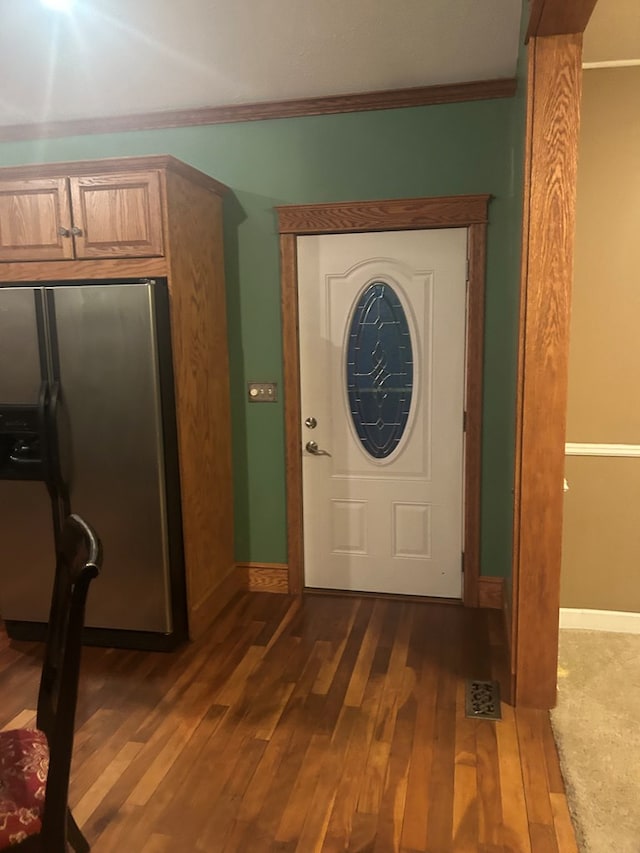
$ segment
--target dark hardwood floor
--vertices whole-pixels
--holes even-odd
[[[503,702],[501,722],[465,718],[463,681],[469,677],[501,679],[505,657],[499,611],[361,597],[309,595],[300,600],[264,593],[244,593],[232,602],[205,638],[170,654],[87,648],[84,653],[70,801],[95,853],[161,853],[281,851],[477,852],[575,853],[576,848],[547,712],[515,710]],[[0,633],[0,727],[33,724],[40,659],[39,645],[9,641]]]

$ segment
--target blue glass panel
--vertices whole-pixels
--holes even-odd
[[[386,458],[396,449],[406,427],[411,404],[413,383],[413,357],[411,339],[406,315],[397,295],[388,283],[375,281],[365,289],[353,312],[348,336],[346,375],[349,404],[352,418],[357,434],[368,453],[375,458]]]

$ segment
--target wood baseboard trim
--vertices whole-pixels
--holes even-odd
[[[500,577],[484,576],[478,577],[478,605],[482,608],[503,609],[504,605],[504,579]]]
[[[510,97],[514,96],[516,89],[516,78],[498,78],[439,85],[259,103],[241,104],[98,118],[79,119],[5,126],[0,129],[0,141],[19,141],[31,139],[87,135],[240,122],[425,106]]]
[[[287,564],[263,563],[255,563],[238,563],[237,568],[241,587],[249,591],[266,592],[285,594],[289,594],[289,573]]]

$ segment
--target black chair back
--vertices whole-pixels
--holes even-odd
[[[68,789],[72,754],[86,600],[90,583],[99,573],[102,562],[102,546],[94,530],[79,516],[71,514],[65,521],[60,535],[47,638],[37,706],[37,727],[46,733],[49,746],[50,761],[43,817],[43,842],[50,838],[52,848],[57,842],[53,839],[66,838]]]
[[[37,706],[37,729],[0,730],[0,849],[28,853],[66,853],[69,843],[77,853],[88,853],[90,847],[76,823],[68,806],[68,794],[78,690],[81,650],[87,594],[90,582],[100,571],[102,559],[101,545],[94,531],[81,517],[72,514],[65,519],[57,544],[57,555],[49,622]]]

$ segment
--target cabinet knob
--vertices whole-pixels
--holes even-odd
[[[82,229],[79,228],[75,226],[71,228],[71,234],[75,236],[81,236],[82,234]]]
[[[71,233],[69,229],[62,226],[60,226],[57,231],[58,235],[64,237],[69,237]]]

